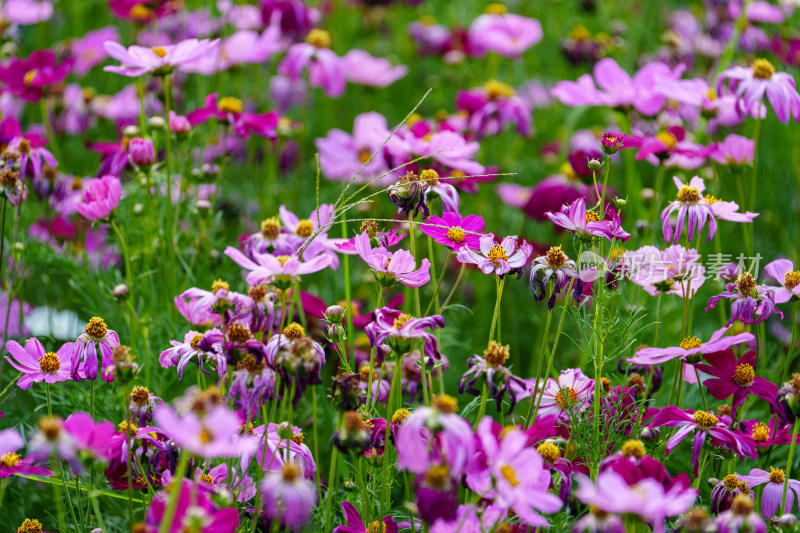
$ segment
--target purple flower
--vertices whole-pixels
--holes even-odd
[[[32,383],[44,381],[49,384],[65,381],[72,380],[71,356],[74,344],[70,342],[64,344],[56,353],[46,352],[39,340],[33,337],[27,340],[24,348],[15,341],[7,341],[6,346],[7,351],[12,355],[14,359],[6,356],[6,360],[17,370],[24,374],[16,384],[23,390],[31,387]]]
[[[684,361],[695,356],[713,354],[727,350],[733,346],[754,341],[754,335],[747,332],[729,336],[724,335],[730,329],[726,326],[713,333],[707,342],[703,342],[695,335],[682,340],[678,346],[663,348],[648,347],[638,350],[634,357],[627,360],[632,363],[649,365],[662,364],[673,359],[678,358]]]
[[[213,408],[201,419],[193,410],[180,415],[172,406],[162,405],[154,411],[154,419],[157,426],[171,439],[179,446],[188,452],[203,458],[222,457],[233,457],[239,455],[240,451],[235,442],[242,424],[236,414],[228,409],[226,405],[219,405]]]
[[[184,370],[189,363],[193,361],[198,365],[203,373],[209,375],[213,371],[205,369],[203,362],[212,363],[216,370],[221,381],[227,370],[227,362],[222,352],[222,348],[219,344],[202,343],[204,335],[196,331],[188,331],[185,336],[183,342],[175,341],[170,341],[172,348],[165,350],[160,354],[159,361],[163,369],[176,366],[179,379],[182,379]]]
[[[637,250],[625,251],[619,265],[622,275],[645,289],[649,294],[656,296],[661,293],[677,295],[683,298],[691,298],[706,281],[705,268],[699,263],[700,256],[695,249],[686,249],[680,245],[674,245],[662,250],[653,246],[645,246]]]
[[[279,120],[278,112],[272,111],[262,114],[243,112],[243,104],[241,100],[231,97],[223,97],[218,99],[218,93],[214,92],[208,95],[204,106],[188,113],[186,117],[192,126],[196,126],[212,118],[232,126],[234,132],[243,139],[249,139],[251,133],[266,138],[273,138],[277,136],[276,130]]]
[[[76,39],[70,43],[70,52],[75,61],[74,72],[79,75],[83,76],[99,63],[106,59],[107,53],[103,45],[107,41],[119,41],[119,35],[117,29],[112,26],[108,26],[86,33],[83,37]]]
[[[109,459],[113,454],[115,430],[114,426],[111,422],[105,421],[97,423],[85,412],[73,413],[65,422],[57,417],[46,417],[39,420],[38,426],[39,430],[29,442],[29,453],[32,458],[46,460],[55,455],[68,463],[74,472],[82,472],[79,452],[85,452],[93,457],[105,460]]]
[[[398,533],[398,525],[390,515],[383,518],[382,523],[376,521],[368,525],[365,524],[363,518],[352,503],[345,501],[340,504],[345,518],[346,525],[337,526],[332,533],[367,533],[371,532],[392,533]]]
[[[788,123],[790,116],[796,120],[800,117],[800,96],[797,91],[793,75],[783,72],[775,72],[774,66],[766,59],[760,58],[755,60],[750,68],[735,66],[724,71],[720,75],[718,81],[718,89],[721,93],[727,82],[737,98],[741,99],[745,111],[752,115],[752,110],[760,110],[760,103],[765,95],[775,111],[777,117],[784,124]]]
[[[331,43],[330,35],[325,30],[313,29],[307,35],[306,42],[293,44],[288,50],[286,55],[278,67],[278,73],[287,76],[293,80],[300,79],[304,70],[308,69],[308,80],[310,85],[314,87],[321,87],[327,96],[334,97],[341,96],[345,88],[346,82],[341,58],[329,48]]]
[[[743,213],[738,213],[739,205],[731,201],[723,201],[711,196],[706,196],[703,200],[711,206],[711,212],[714,218],[718,220],[722,220],[745,223],[750,223],[760,214],[747,211]]]
[[[365,327],[365,331],[370,341],[371,346],[378,348],[385,340],[397,355],[401,356],[412,351],[417,338],[424,341],[424,350],[426,355],[435,359],[440,359],[436,337],[425,329],[436,329],[444,326],[443,316],[437,315],[426,317],[414,318],[398,310],[386,307],[373,311],[371,322]]]
[[[532,124],[530,104],[520,97],[515,95],[514,89],[508,85],[491,79],[482,87],[459,92],[457,97],[456,110],[468,112],[468,127],[480,137],[498,135],[506,125],[514,124],[521,135],[530,136]]]
[[[566,204],[562,205],[560,212],[554,213],[550,212],[546,213],[547,218],[554,224],[576,234],[579,238],[590,239],[596,236],[603,237],[610,241],[614,239],[615,228],[610,225],[609,221],[602,220],[599,214],[594,211],[587,211],[585,198],[581,197],[568,205]]]
[[[322,254],[304,261],[297,256],[264,254],[254,253],[254,260],[250,259],[234,247],[228,246],[224,253],[242,267],[250,271],[246,277],[248,284],[255,285],[266,283],[273,283],[288,286],[303,275],[317,272],[328,267],[331,262],[331,255]]]
[[[317,9],[310,7],[302,0],[263,0],[260,2],[261,8],[261,17],[264,25],[269,25],[275,23],[280,25],[281,33],[294,40],[299,39],[311,30],[316,22],[320,19],[320,13]]]
[[[58,162],[49,150],[45,148],[48,139],[29,132],[23,135],[19,134],[12,138],[6,149],[20,154],[18,165],[19,173],[21,181],[25,179],[29,171],[29,166],[35,180],[42,179],[45,167],[48,166],[54,169],[58,166]]]
[[[348,82],[373,87],[385,87],[404,77],[409,69],[404,65],[394,66],[386,59],[374,57],[365,51],[357,49],[351,49],[340,61],[344,75]]]
[[[132,163],[138,167],[149,168],[157,162],[154,146],[152,140],[139,137],[134,137],[129,141],[128,148],[128,153]]]
[[[397,282],[410,287],[419,287],[426,284],[430,279],[430,263],[427,258],[423,258],[420,264],[420,268],[415,270],[416,262],[410,252],[401,249],[391,253],[383,246],[372,248],[369,236],[365,230],[361,235],[355,237],[354,242],[358,255],[366,262],[379,282],[387,286],[393,285]]]
[[[488,52],[494,52],[505,57],[517,58],[523,54],[527,49],[541,41],[543,34],[542,27],[538,20],[502,11],[500,12],[489,12],[481,15],[473,21],[468,31],[469,43],[477,55],[482,55]]]
[[[301,469],[294,463],[286,463],[281,472],[269,472],[260,486],[264,500],[264,515],[271,520],[279,520],[285,523],[290,528],[299,529],[308,519],[317,499],[317,494],[314,483],[301,475]]]
[[[29,457],[23,458],[16,452],[22,447],[24,443],[22,438],[16,429],[11,428],[0,431],[0,480],[17,474],[28,475],[42,475],[49,476],[53,474],[51,471],[45,468],[33,465],[33,458]]]
[[[180,485],[176,504],[170,527],[166,530],[170,533],[180,533],[188,528],[195,527],[200,523],[199,531],[206,533],[235,533],[240,521],[236,507],[219,508],[214,502],[208,491],[197,490],[197,485],[187,478],[173,480]],[[166,517],[166,512],[169,505],[171,489],[163,489],[154,496],[147,511],[145,527],[147,533],[155,533],[161,530],[162,524]]]
[[[767,533],[767,527],[759,513],[754,511],[754,503],[750,495],[741,494],[734,497],[730,509],[719,514],[713,525],[719,533]]]
[[[99,317],[92,317],[87,324],[84,331],[74,342],[70,365],[73,379],[84,378],[91,380],[96,379],[99,369],[103,380],[109,383],[114,380],[114,376],[109,370],[114,367],[112,356],[113,349],[120,344],[119,338],[116,332],[107,328],[105,321]],[[102,360],[102,368],[98,364],[98,349]]]
[[[204,39],[187,39],[175,45],[167,45],[150,48],[134,45],[127,48],[116,42],[112,41],[105,42],[105,49],[112,58],[120,62],[121,66],[106,66],[103,70],[129,77],[138,77],[146,73],[150,73],[157,76],[166,75],[177,69],[181,71],[183,66],[201,57],[216,47],[219,43],[219,39],[212,40]]]
[[[420,224],[421,231],[438,243],[451,248],[456,251],[463,247],[474,248],[479,248],[480,234],[484,226],[483,217],[476,215],[470,215],[462,218],[457,212],[445,212],[442,217],[432,216],[427,219],[425,224]]]
[[[678,177],[674,175],[673,180],[678,190],[677,199],[669,204],[661,214],[663,236],[668,243],[671,239],[675,245],[681,238],[684,221],[688,214],[688,233],[687,238],[690,243],[695,238],[695,227],[698,236],[708,221],[708,242],[712,239],[716,232],[717,226],[710,204],[703,198],[702,193],[705,189],[704,181],[697,176],[693,177],[687,186]],[[673,228],[669,217],[677,211],[677,222],[673,240]]]
[[[45,21],[51,18],[53,11],[53,7],[52,3],[48,1],[20,0],[5,0],[0,8],[0,18],[11,24],[22,25],[30,25]]]
[[[755,375],[756,351],[752,350],[746,352],[737,358],[732,349],[726,349],[705,354],[704,358],[708,364],[697,364],[696,368],[700,371],[715,377],[703,382],[713,397],[722,400],[733,395],[733,409],[742,405],[750,392],[773,405],[778,392],[778,387],[767,379]]]
[[[755,141],[733,133],[726,136],[722,142],[716,143],[714,150],[710,155],[713,160],[724,165],[751,165],[754,159]]]
[[[72,60],[68,59],[57,65],[55,53],[51,50],[39,50],[34,52],[26,59],[14,59],[0,67],[0,75],[4,83],[4,90],[29,102],[38,102],[50,87],[63,82],[71,70],[73,65]],[[20,5],[24,9],[32,6]]]
[[[800,298],[800,271],[794,269],[793,263],[786,259],[779,259],[771,262],[764,267],[765,273],[770,277],[780,284],[781,286],[773,289],[774,300],[776,304],[784,303],[796,298]]]
[[[564,291],[570,283],[574,283],[573,295],[577,302],[582,292],[583,283],[578,276],[575,261],[568,258],[559,245],[549,249],[545,255],[537,257],[533,262],[533,266],[530,272],[530,283],[534,298],[538,302],[545,298],[547,292],[546,288],[551,279],[555,278],[551,296],[548,301],[548,309],[553,309],[556,300],[556,296]]]
[[[788,485],[788,490],[786,490],[786,503],[785,512],[792,514],[796,497],[800,500],[800,481],[790,479],[786,479],[784,470],[780,468],[771,468],[771,472],[767,472],[759,468],[755,468],[747,475],[739,475],[740,479],[748,483],[750,487],[756,487],[765,484],[761,497],[762,504],[761,508],[763,516],[768,519],[773,517],[781,505],[786,483]]]
[[[531,245],[515,236],[507,236],[498,245],[494,239],[494,235],[490,233],[481,236],[479,242],[479,250],[476,251],[464,246],[458,251],[457,258],[461,263],[474,264],[486,275],[494,274],[502,276],[512,271],[524,267],[531,255],[533,250]]]
[[[499,440],[492,430],[493,420],[486,416],[478,425],[477,434],[481,447],[485,464],[468,472],[466,481],[468,486],[477,493],[494,500],[495,505],[513,511],[525,523],[531,526],[548,526],[548,521],[538,513],[554,513],[563,506],[559,497],[549,492],[551,477],[549,470],[545,468],[542,456],[527,444],[527,435],[515,427],[504,434]]]
[[[387,146],[391,146],[392,141],[385,117],[377,112],[361,113],[355,118],[352,135],[338,129],[331,129],[325,138],[316,138],[315,144],[320,154],[320,163],[323,174],[329,179],[358,183],[366,183],[389,171],[386,159]],[[388,138],[388,144],[384,145]]]
[[[704,411],[683,410],[673,406],[668,406],[659,411],[650,423],[652,427],[680,427],[666,443],[665,452],[668,456],[672,450],[690,434],[695,431],[692,447],[693,475],[698,476],[699,455],[706,438],[710,437],[727,445],[742,458],[746,457],[757,458],[757,448],[754,441],[748,436],[728,429],[730,420],[719,420],[713,413]]]
[[[75,205],[76,211],[89,220],[100,220],[107,219],[119,205],[121,197],[121,185],[120,181],[116,176],[106,175],[100,178],[92,180],[84,194],[83,198],[83,202]]]
[[[750,273],[746,272],[738,277],[735,283],[727,283],[725,291],[710,298],[706,311],[714,308],[720,299],[729,299],[733,300],[731,308],[731,317],[725,325],[730,326],[734,321],[738,320],[745,324],[757,324],[764,321],[774,312],[783,318],[783,313],[775,308],[775,299],[774,288],[764,285],[758,286]]]

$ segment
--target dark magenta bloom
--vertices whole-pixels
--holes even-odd
[[[779,388],[767,379],[755,375],[756,351],[752,350],[737,358],[732,349],[722,351],[704,355],[707,364],[699,364],[695,366],[700,371],[715,377],[703,382],[713,397],[722,400],[733,395],[733,408],[741,407],[750,392],[773,405]]]
[[[40,100],[49,87],[61,83],[71,71],[73,63],[68,59],[56,65],[56,57],[54,52],[50,50],[39,50],[34,52],[26,59],[15,59],[4,66],[0,67],[0,77],[5,85],[4,90],[30,102],[36,102]]]

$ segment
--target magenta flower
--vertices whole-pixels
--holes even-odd
[[[392,286],[397,282],[410,287],[419,287],[426,284],[430,279],[430,263],[427,258],[423,258],[420,264],[420,268],[416,270],[416,261],[409,251],[400,249],[392,253],[382,246],[372,249],[369,235],[365,230],[361,235],[355,237],[354,242],[358,255],[367,263],[378,281],[386,286]]]
[[[754,213],[747,211],[743,213],[738,212],[740,206],[736,203],[731,201],[722,201],[710,196],[704,197],[704,199],[711,207],[711,212],[714,218],[718,220],[723,220],[744,223],[751,223],[755,217],[759,216],[759,213]]]
[[[704,359],[709,364],[697,364],[696,368],[700,371],[715,377],[703,382],[713,397],[717,399],[724,400],[733,395],[733,401],[732,405],[734,409],[742,405],[750,392],[773,405],[778,392],[778,387],[767,379],[755,375],[756,351],[752,350],[746,352],[738,359],[732,349],[726,349],[705,354]]]
[[[786,259],[779,259],[771,262],[764,267],[764,269],[768,276],[778,282],[781,286],[773,289],[772,293],[776,304],[784,303],[796,298],[800,298],[800,271],[794,269],[793,263]]]
[[[231,125],[235,133],[244,139],[249,139],[251,133],[261,137],[270,138],[276,138],[276,129],[278,125],[279,117],[275,110],[262,114],[243,112],[243,103],[239,99],[231,97],[218,98],[217,92],[208,95],[204,106],[188,113],[186,117],[192,126],[196,126],[212,118],[216,119],[221,122],[226,122]]]
[[[409,70],[405,65],[392,66],[389,60],[375,57],[365,51],[357,49],[352,49],[339,60],[344,74],[348,82],[373,87],[385,87],[404,77]]]
[[[477,55],[482,55],[488,52],[494,52],[505,57],[518,58],[528,49],[542,40],[543,33],[541,25],[538,20],[511,13],[499,13],[493,12],[483,14],[476,18],[471,25],[468,31],[469,44]]]
[[[0,480],[17,474],[28,475],[42,475],[49,476],[53,474],[51,471],[45,468],[33,465],[33,458],[29,457],[23,458],[16,452],[23,446],[24,442],[18,431],[14,427],[0,431]]]
[[[553,87],[551,94],[563,103],[571,107],[584,106],[633,107],[642,114],[650,116],[657,114],[663,107],[666,99],[665,95],[656,88],[656,81],[662,78],[677,79],[682,75],[683,66],[672,69],[666,64],[659,62],[648,63],[637,72],[632,79],[612,58],[604,58],[596,63],[594,69],[594,80],[590,74],[584,74],[575,81],[561,81]],[[595,86],[595,80],[600,89]]]
[[[270,423],[267,426],[267,438],[263,439],[264,425],[257,427],[253,430],[253,436],[258,438],[258,446],[252,453],[264,472],[281,472],[286,464],[291,464],[300,469],[300,473],[305,479],[315,480],[316,465],[311,451],[307,445],[302,442],[304,436],[300,427],[291,426],[291,437],[287,438],[287,434],[283,430],[285,425]],[[249,451],[242,457],[245,465],[252,459]]]
[[[702,193],[705,189],[704,181],[697,176],[693,177],[687,186],[678,177],[674,175],[673,180],[678,190],[677,199],[669,204],[661,214],[663,236],[668,243],[671,239],[675,245],[681,238],[684,221],[688,214],[688,241],[691,242],[694,238],[696,228],[698,236],[708,221],[708,242],[712,239],[716,232],[717,226],[710,204],[703,198]],[[677,211],[676,231],[673,232],[670,216]]]
[[[0,67],[0,76],[4,83],[4,90],[29,102],[38,102],[50,87],[62,83],[71,70],[73,65],[72,60],[68,59],[56,65],[56,54],[51,50],[39,50],[34,52],[26,59],[15,59]]]
[[[70,52],[75,61],[74,70],[76,74],[82,76],[88,72],[98,64],[105,60],[108,55],[104,47],[104,43],[108,41],[114,41],[118,42],[120,38],[116,28],[112,26],[107,26],[96,30],[88,32],[82,37],[71,42],[70,45]]]
[[[30,457],[41,460],[47,460],[55,455],[68,463],[74,472],[83,472],[79,452],[85,452],[93,457],[105,460],[111,458],[114,452],[115,429],[113,423],[106,421],[95,423],[87,413],[80,412],[72,414],[65,422],[57,417],[47,417],[39,420],[39,430],[29,442],[29,451]]]
[[[317,272],[326,268],[331,264],[331,255],[323,254],[302,262],[298,256],[278,255],[253,253],[255,261],[250,259],[234,247],[228,246],[224,253],[243,268],[250,271],[246,277],[248,284],[253,285],[268,283],[290,284],[303,275]]]
[[[200,457],[208,458],[217,457],[234,457],[240,453],[239,446],[236,446],[235,441],[241,427],[241,423],[237,415],[228,409],[226,405],[218,405],[212,409],[201,419],[193,410],[180,415],[175,409],[168,405],[162,405],[155,410],[154,415],[155,424],[171,439],[184,450]]]
[[[293,44],[288,50],[286,55],[278,67],[278,73],[287,76],[292,80],[301,79],[303,71],[308,70],[308,80],[310,85],[314,87],[321,87],[327,96],[334,97],[341,96],[345,88],[346,82],[341,58],[330,49],[330,35],[325,30],[313,29],[308,34],[305,42]]]
[[[188,331],[185,336],[183,342],[173,340],[169,343],[173,346],[160,354],[159,361],[163,369],[176,366],[179,379],[182,379],[184,371],[189,362],[195,362],[203,373],[209,375],[213,370],[206,370],[204,362],[212,364],[212,368],[216,368],[220,381],[227,372],[227,361],[219,344],[202,343],[204,335],[196,331]]]
[[[547,218],[554,224],[567,230],[575,234],[581,238],[590,239],[596,236],[607,238],[610,241],[614,239],[614,229],[609,222],[600,218],[599,214],[593,211],[587,211],[585,200],[582,196],[569,205],[562,205],[560,212],[553,213],[551,212],[546,213]]]
[[[354,183],[365,183],[371,181],[389,170],[386,160],[386,148],[384,144],[391,134],[388,128],[386,118],[378,112],[361,113],[355,118],[352,135],[338,129],[331,129],[325,138],[315,138],[315,144],[320,154],[320,163],[323,174],[329,179],[349,181],[355,177]],[[390,138],[388,145],[393,142]]]
[[[796,120],[800,117],[800,99],[793,76],[784,72],[775,72],[774,66],[766,59],[760,58],[755,60],[750,68],[735,66],[724,71],[720,75],[718,81],[718,89],[721,93],[727,82],[732,92],[742,101],[745,111],[752,114],[752,110],[760,110],[760,103],[765,95],[775,111],[777,117],[784,124],[788,123],[790,116]]]
[[[499,245],[495,242],[494,235],[490,233],[481,236],[479,242],[479,250],[475,251],[465,246],[458,250],[457,258],[461,263],[474,264],[486,275],[494,274],[500,276],[507,274],[513,270],[520,269],[526,264],[532,253],[533,249],[530,244],[514,236],[506,236]]]
[[[12,355],[14,359],[6,356],[6,360],[17,370],[23,373],[17,384],[22,390],[30,388],[33,383],[44,381],[49,384],[71,380],[72,376],[71,359],[73,343],[69,342],[64,344],[56,353],[46,351],[38,339],[34,337],[27,340],[24,348],[15,341],[7,341],[6,346],[7,351]]]
[[[421,231],[438,243],[457,251],[462,247],[479,248],[480,234],[484,226],[483,218],[478,215],[470,215],[462,218],[457,212],[445,212],[442,217],[432,216],[427,219],[425,224],[420,224]]]
[[[301,474],[301,469],[293,463],[286,463],[281,472],[271,472],[266,475],[261,485],[261,489],[264,500],[264,515],[271,520],[279,520],[285,523],[289,528],[298,529],[306,523],[317,500],[317,494],[314,482],[305,478]]]
[[[345,501],[340,504],[345,518],[346,525],[337,526],[332,533],[367,533],[375,531],[379,531],[383,533],[398,533],[398,526],[394,519],[390,516],[383,517],[382,523],[376,521],[368,525],[364,523],[363,518],[352,503]]]
[[[635,356],[627,360],[632,363],[649,365],[660,364],[678,358],[684,361],[695,355],[706,355],[725,351],[738,344],[753,342],[755,338],[753,334],[747,332],[735,335],[724,336],[729,328],[726,326],[713,333],[707,342],[703,342],[695,335],[682,340],[678,346],[663,348],[646,347],[637,351]]]
[[[750,273],[746,272],[738,277],[735,282],[726,284],[725,291],[710,298],[706,311],[714,308],[721,298],[733,300],[731,307],[731,317],[725,325],[729,327],[736,319],[745,324],[757,324],[763,322],[774,312],[783,318],[783,313],[775,307],[776,301],[775,292],[776,288],[765,285],[758,285]]]
[[[532,124],[532,109],[529,103],[520,97],[515,95],[514,89],[508,85],[490,79],[483,87],[458,92],[456,104],[456,110],[468,113],[468,127],[480,137],[497,135],[508,125],[514,124],[521,135],[530,136]]]
[[[19,167],[20,179],[24,180],[30,170],[35,180],[42,179],[46,165],[54,169],[58,166],[58,162],[51,152],[45,147],[47,143],[47,138],[29,132],[23,135],[16,135],[8,144],[7,149],[20,154],[18,163]]]
[[[762,506],[761,508],[763,516],[768,519],[773,517],[781,505],[784,491],[784,486],[788,483],[788,490],[786,490],[786,502],[785,513],[792,514],[796,497],[800,502],[800,481],[790,479],[786,479],[784,470],[780,468],[771,468],[771,472],[767,472],[759,468],[755,468],[747,475],[737,475],[740,479],[748,483],[751,488],[764,484],[765,485],[761,496]]]
[[[436,359],[440,358],[436,337],[425,329],[436,329],[444,326],[443,316],[437,315],[426,317],[414,318],[398,310],[386,307],[373,311],[371,322],[365,327],[365,331],[370,341],[371,346],[377,348],[386,341],[399,357],[414,350],[413,345],[416,339],[424,340],[424,350],[426,355]]]
[[[701,448],[708,437],[727,445],[742,458],[748,457],[757,459],[757,448],[754,441],[748,436],[728,429],[730,419],[719,420],[713,413],[704,411],[683,410],[673,406],[668,406],[659,411],[650,423],[651,427],[680,427],[666,443],[665,452],[668,456],[672,450],[691,433],[695,432],[692,447],[693,475],[698,476],[698,461]]]
[[[725,137],[723,141],[716,144],[710,156],[713,160],[721,164],[728,165],[748,165],[752,164],[754,157],[755,141],[739,135],[731,133]]]
[[[109,383],[113,381],[114,377],[110,370],[114,365],[112,357],[113,348],[120,344],[119,338],[116,332],[107,328],[105,321],[98,317],[93,317],[88,322],[83,333],[74,342],[70,365],[73,379],[84,379],[95,380],[100,369],[102,379]],[[98,366],[98,349],[101,355],[102,367]]]
[[[87,189],[84,193],[83,202],[75,205],[76,211],[89,220],[103,220],[108,218],[119,205],[121,197],[121,182],[116,176],[106,175],[100,178],[92,180]]]
[[[147,73],[159,76],[168,74],[175,70],[182,70],[183,66],[204,55],[219,45],[219,39],[212,40],[204,39],[187,39],[175,45],[167,45],[150,48],[134,45],[127,48],[117,42],[109,41],[105,43],[105,49],[112,58],[120,62],[120,66],[106,66],[103,70],[129,77],[137,77]]]
[[[714,146],[708,147],[691,141],[686,138],[686,130],[680,126],[672,126],[653,135],[647,135],[641,134],[628,137],[625,142],[623,149],[638,149],[635,160],[646,160],[654,166],[675,167],[686,169],[696,169],[704,164],[707,156],[714,151]]]
[[[177,501],[170,525],[167,530],[170,533],[180,533],[194,527],[202,533],[235,533],[239,524],[239,517],[236,507],[219,508],[216,504],[208,491],[198,490],[196,485],[189,479],[184,478],[173,482],[180,483]],[[165,488],[157,493],[153,498],[147,512],[145,525],[147,533],[155,533],[159,531],[166,517],[166,511],[169,505],[171,492],[169,488]]]

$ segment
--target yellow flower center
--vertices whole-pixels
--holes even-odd
[[[284,328],[283,335],[292,340],[296,340],[305,336],[305,331],[303,327],[299,323],[295,322],[291,322],[289,325]]]
[[[501,466],[500,469],[502,475],[511,486],[515,487],[519,485],[519,481],[514,470],[511,466],[506,464]]]
[[[785,474],[783,469],[779,468],[771,468],[769,478],[770,482],[775,483],[783,483],[785,479]]]
[[[204,426],[203,426],[198,436],[198,440],[203,444],[207,444],[213,441],[213,434]]]
[[[490,341],[488,347],[484,352],[484,358],[487,364],[492,367],[496,368],[504,364],[504,362],[508,359],[510,351],[509,345],[502,345],[494,341]]]
[[[366,163],[370,160],[372,153],[369,148],[363,147],[358,151],[358,158],[361,163]]]
[[[20,457],[18,454],[11,452],[3,454],[0,458],[0,465],[7,467],[14,467],[19,463]]]
[[[310,220],[306,219],[302,219],[298,224],[296,230],[297,235],[301,237],[309,237],[314,232],[313,224]]]
[[[190,342],[190,345],[193,350],[197,350],[200,342],[203,340],[203,334],[195,334],[192,338]]]
[[[633,457],[639,459],[645,456],[646,452],[644,446],[642,442],[636,439],[631,439],[624,443],[622,447],[621,452],[624,457]]]
[[[42,524],[36,519],[31,519],[27,518],[23,521],[22,525],[17,528],[17,533],[43,533]]]
[[[713,413],[705,411],[696,411],[693,418],[695,424],[699,427],[705,429],[710,428],[718,424],[718,419]]]
[[[371,523],[367,526],[366,533],[386,533],[387,529],[385,522],[381,521],[375,521]]]
[[[756,286],[756,283],[753,277],[750,273],[745,272],[744,274],[740,275],[737,281],[738,288],[741,295],[747,297],[751,295]]]
[[[94,341],[100,341],[105,339],[108,330],[106,324],[102,318],[98,317],[92,317],[87,324],[85,328],[85,332],[90,339]]]
[[[684,185],[679,190],[677,196],[678,201],[685,203],[695,203],[700,201],[701,195],[699,189],[695,187]]]
[[[668,150],[674,149],[678,142],[674,134],[668,131],[661,131],[656,134],[656,138],[664,144]]]
[[[584,25],[580,24],[571,29],[568,35],[568,38],[574,41],[586,42],[591,40],[592,36],[591,32],[584,26]]]
[[[248,326],[240,323],[233,323],[228,326],[227,330],[228,338],[233,342],[237,344],[242,344],[249,340],[251,336],[251,332]]]
[[[239,99],[234,97],[226,96],[219,99],[217,104],[218,110],[225,113],[241,113],[243,109],[243,102]]]
[[[555,445],[549,442],[544,442],[538,446],[537,450],[546,462],[553,464],[560,456],[559,448]]]
[[[498,244],[494,244],[491,248],[487,256],[491,261],[496,266],[500,260],[504,261],[508,261],[508,256],[502,246]]]
[[[463,242],[465,238],[465,234],[462,228],[457,226],[455,226],[448,229],[447,235],[447,239],[458,244]]]
[[[704,199],[707,204],[712,205],[716,203],[721,201],[721,200],[711,195],[707,195],[709,196],[704,196]]]
[[[160,58],[162,58],[166,56],[167,55],[167,51],[163,47],[159,46],[157,47],[152,47],[151,49],[155,55],[156,55]]]
[[[717,92],[715,88],[710,88],[706,93],[706,98],[710,101],[714,101],[718,98]]]
[[[491,4],[486,8],[485,13],[491,14],[504,15],[508,13],[507,7],[501,3],[497,2]]]
[[[229,283],[220,279],[216,279],[212,284],[212,293],[217,294],[221,290],[229,291]]]
[[[139,428],[134,424],[127,421],[123,421],[118,424],[118,428],[120,432],[124,434],[133,435],[138,432]]]
[[[53,374],[57,372],[60,368],[61,364],[60,360],[56,354],[52,352],[48,352],[40,358],[39,363],[40,368],[41,372],[46,373]]]
[[[304,442],[304,435],[301,430],[298,434],[294,434],[291,438],[291,441],[295,443],[295,444],[302,445]]]
[[[585,218],[587,223],[590,222],[596,222],[600,221],[600,218],[596,212],[592,211],[586,211],[586,215]]]
[[[572,388],[568,388],[564,387],[555,396],[555,400],[558,405],[564,410],[568,409],[570,405],[574,404],[577,400],[577,392]]]
[[[290,258],[290,256],[286,255],[280,255],[275,258],[280,262],[281,266],[284,266],[286,263]]]
[[[443,465],[433,465],[428,471],[425,476],[426,483],[431,486],[441,488],[446,486],[450,480],[451,476],[448,467]]]
[[[752,65],[753,73],[754,77],[760,79],[770,79],[775,72],[775,69],[771,62],[763,58],[759,58],[754,61]]]
[[[748,495],[740,494],[735,496],[733,500],[730,508],[733,514],[740,516],[746,516],[750,515],[753,511],[754,505],[752,500]]]
[[[268,239],[273,240],[277,239],[280,233],[281,224],[277,217],[271,217],[266,219],[261,222],[261,232],[264,237]]]
[[[743,363],[738,365],[735,371],[733,378],[736,383],[741,386],[747,386],[751,385],[755,376],[754,367],[747,363]]]
[[[683,339],[680,343],[680,347],[685,350],[689,350],[701,347],[702,343],[697,336],[691,336]]]
[[[411,414],[409,410],[404,408],[400,408],[395,411],[392,417],[391,422],[397,425],[402,424],[405,420]]]
[[[311,30],[308,34],[306,38],[306,43],[310,44],[317,48],[329,48],[331,45],[331,37],[328,31],[316,28]]]
[[[137,475],[134,480],[134,484],[141,485],[145,485],[147,481],[146,478],[142,475]]]
[[[414,317],[405,313],[401,313],[398,317],[394,319],[393,324],[393,329],[401,329],[406,323]]]
[[[287,463],[284,467],[282,472],[283,480],[291,482],[300,477],[301,473],[300,468],[296,464],[292,463]]]
[[[442,413],[449,414],[457,412],[458,406],[457,399],[449,395],[445,394],[440,394],[435,397],[432,403],[432,406]]]
[[[433,169],[425,169],[421,171],[419,176],[419,180],[429,184],[434,185],[438,184],[439,175],[438,172]]]
[[[509,98],[515,95],[515,90],[509,85],[492,79],[486,82],[483,89],[486,91],[487,95],[490,100],[496,100],[500,98]]]
[[[768,441],[770,436],[770,432],[768,426],[762,423],[757,423],[753,428],[751,436],[756,442],[762,443]]]
[[[144,406],[148,404],[150,396],[150,391],[145,387],[141,386],[137,386],[132,389],[131,394],[131,400],[136,404],[140,406]]]
[[[784,286],[787,290],[791,291],[800,284],[800,271],[796,270],[791,272],[786,273],[785,276]]]
[[[129,12],[129,17],[137,22],[146,22],[153,16],[153,10],[140,3],[137,3],[132,6]]]
[[[48,441],[55,441],[59,436],[62,426],[62,420],[57,417],[46,416],[39,419],[38,424],[38,428]]]
[[[23,81],[26,86],[31,86],[38,72],[37,68],[29,71],[24,75]]]
[[[201,482],[202,482],[213,487],[214,483],[213,479],[210,475],[206,474],[202,474],[201,478]]]
[[[561,245],[552,247],[547,251],[546,256],[548,262],[548,266],[553,269],[559,269],[565,264],[567,260],[567,256],[563,253]]]
[[[731,490],[738,490],[740,482],[736,474],[729,474],[723,479],[723,483],[726,489]]]

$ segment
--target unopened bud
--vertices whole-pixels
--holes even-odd
[[[128,137],[136,137],[139,133],[139,129],[137,126],[133,125],[128,125],[130,126],[126,126],[123,130],[123,135],[124,135]]]
[[[113,288],[112,293],[113,297],[117,299],[123,299],[127,297],[129,293],[129,287],[125,284],[118,284]]]
[[[339,305],[332,305],[327,308],[325,312],[325,316],[326,320],[333,323],[336,322],[340,322],[344,319],[345,311],[343,307]]]
[[[148,119],[148,125],[154,128],[163,128],[165,125],[165,121],[163,117],[159,116],[153,116]]]

